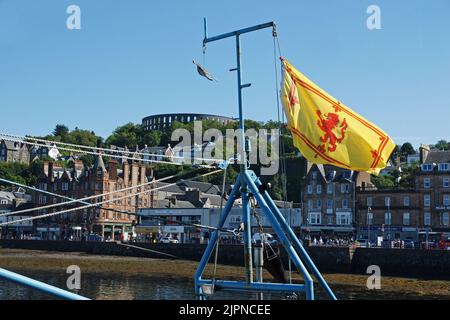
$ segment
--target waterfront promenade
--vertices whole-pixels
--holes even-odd
[[[82,273],[82,287],[81,292],[95,299],[144,299],[161,298],[161,289],[168,299],[193,298],[193,275],[198,263],[193,261],[95,255],[76,252],[57,252],[10,249],[0,249],[0,266],[4,268],[28,275],[32,275],[38,278],[51,280],[55,285],[64,286],[67,277],[66,268],[70,265],[78,265]],[[325,278],[336,291],[339,299],[450,299],[450,281],[442,280],[426,280],[383,276],[381,290],[368,290],[366,287],[367,275],[325,273]],[[217,276],[226,279],[237,279],[243,275],[243,267],[218,265]],[[15,290],[4,290],[0,289],[0,299],[18,298],[11,295]],[[24,298],[43,298],[40,296],[30,296],[23,292]],[[301,280],[298,275],[293,274],[294,283]],[[212,274],[212,268],[207,268],[207,274]]]

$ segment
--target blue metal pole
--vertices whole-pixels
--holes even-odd
[[[245,176],[246,182],[251,191],[258,202],[258,204],[263,211],[266,215],[276,233],[279,237],[289,256],[297,268],[303,275],[306,287],[306,296],[307,300],[314,300],[313,281],[308,271],[299,257],[297,253],[294,249],[288,237],[279,223],[274,212],[270,208],[256,186],[250,175],[246,171]]]
[[[293,244],[296,249],[304,260],[306,264],[313,274],[326,293],[329,298],[333,300],[337,300],[335,295],[312,260],[309,255],[306,251],[301,243],[287,223],[285,219],[273,201],[270,197],[267,192],[263,192],[263,197],[266,201],[280,224],[287,233]]]
[[[5,279],[28,287],[33,288],[46,293],[63,299],[72,300],[90,300],[90,299],[56,287],[47,284],[27,277],[21,275],[7,270],[0,268],[0,277]]]
[[[246,282],[249,283],[253,282],[253,271],[252,246],[251,223],[249,196],[248,191],[242,193],[242,201],[243,217],[244,229],[243,233],[244,243],[244,259],[246,270]]]
[[[225,290],[255,291],[276,292],[287,292],[291,293],[294,292],[301,292],[305,291],[305,285],[301,284],[295,284],[273,283],[267,283],[256,282],[248,284],[248,283],[236,281],[215,280],[214,283],[215,287]],[[212,285],[213,280],[201,279],[200,284]]]
[[[246,28],[241,29],[227,33],[212,37],[206,38],[204,39],[204,43],[212,42],[215,41],[235,36],[251,32],[270,27],[274,27],[275,23],[272,21],[273,22],[269,22],[261,24]]]
[[[337,299],[333,292],[319,271],[299,240],[294,233],[287,223],[284,217],[279,210],[269,195],[266,191],[262,193],[262,196],[266,202],[273,213],[275,217],[283,229],[286,233],[296,249],[304,260],[306,264],[318,281],[319,283],[325,291],[328,297],[333,300],[337,300]],[[259,186],[262,185],[258,178],[253,174],[253,176],[249,175],[249,179]]]
[[[198,296],[201,296],[201,289],[199,283],[208,262],[211,256],[213,250],[218,240],[219,230],[213,232],[209,242],[200,262],[195,274],[195,291]],[[221,213],[217,227],[220,229],[222,228],[235,201],[236,193],[239,189],[241,184],[240,183],[240,177],[238,177],[234,186],[230,194],[226,204]]]

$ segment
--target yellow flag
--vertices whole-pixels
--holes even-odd
[[[294,144],[308,161],[320,164],[329,164],[355,171],[365,171],[377,175],[381,169],[385,168],[395,145],[391,138],[382,130],[328,94],[297,70],[285,60],[283,60],[283,79],[281,97],[288,120],[288,124],[293,136]]]

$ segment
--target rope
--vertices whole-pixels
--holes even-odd
[[[217,273],[218,255],[220,239],[220,234],[217,230],[218,236],[216,240],[215,248],[215,252],[214,267],[212,281],[212,292],[214,292],[215,286],[216,275]],[[223,213],[223,201],[225,193],[226,176],[227,172],[227,167],[225,167],[223,171],[223,176],[222,189],[220,207],[220,211],[222,215]]]
[[[98,150],[99,152],[75,149],[66,147],[58,146],[58,149],[66,151],[92,155],[105,156],[122,159],[152,163],[157,163],[177,165],[181,166],[186,164],[160,160],[139,158],[122,155],[117,155],[117,153],[126,154],[131,154],[134,152],[120,150],[116,150],[104,148],[86,146],[60,142],[48,140],[17,136],[0,133],[0,138],[3,140],[22,143],[33,146],[43,146],[37,142],[56,144],[54,145],[62,145],[91,150]],[[224,160],[222,159],[198,158],[194,157],[191,158],[178,156],[168,156],[155,154],[143,153],[138,154],[142,156],[171,158],[176,159],[181,159],[200,160],[206,162],[218,163]],[[200,167],[209,168],[214,168],[214,166],[208,165],[199,165]],[[109,153],[105,154],[101,153],[100,151]],[[31,140],[36,142],[30,142],[26,140]]]
[[[78,199],[75,199],[65,202],[54,204],[32,208],[0,214],[0,216],[4,216],[15,215],[35,211],[53,208],[63,206],[67,206],[67,205],[79,202],[84,202],[88,200],[94,199],[107,196],[126,191],[143,187],[159,182],[173,178],[181,174],[178,174],[167,177],[134,186],[128,187],[121,189],[87,197],[82,198]],[[132,193],[130,196],[136,195],[136,193]],[[52,194],[53,196],[56,194]]]
[[[0,179],[0,181],[15,185],[32,190],[37,192],[42,193],[48,194],[53,196],[69,200],[76,200],[81,203],[90,205],[90,203],[68,197],[43,190],[32,187],[11,181],[4,179]],[[140,216],[148,218],[150,220],[166,222],[171,222],[173,221],[165,218],[154,217],[133,212],[121,210],[99,206],[99,208],[105,210],[123,214],[136,216]],[[181,225],[189,226],[216,231],[216,230],[220,230],[222,232],[227,233],[236,234],[236,230],[225,229],[223,228],[220,229],[215,227],[198,224],[184,222],[178,221],[177,223]],[[12,213],[17,215],[17,211]],[[163,186],[166,188],[167,186]]]
[[[3,226],[35,220],[63,214],[72,212],[82,210],[100,205],[106,204],[114,201],[126,199],[138,195],[156,191],[162,189],[166,188],[172,185],[177,184],[175,183],[148,190],[146,190],[116,198],[109,200],[105,200],[97,203],[79,207],[75,208],[68,209],[57,212],[45,214],[38,216],[28,218],[20,219],[13,221],[1,223],[0,227]],[[191,179],[191,180],[211,175],[219,172],[222,170],[216,170],[211,172],[199,175]]]
[[[279,149],[281,160],[281,172],[282,186],[284,206],[285,212],[287,212],[287,179],[286,158],[285,147],[282,138],[282,134],[283,126],[285,123],[285,116],[280,107],[280,91],[278,79],[278,66],[277,47],[280,59],[282,57],[281,50],[278,37],[276,30],[273,33],[273,44],[274,58],[275,80],[276,97],[277,105],[277,111],[278,121],[280,125],[280,151]],[[290,284],[292,284],[292,272],[291,259],[289,259],[289,276]],[[289,216],[288,222],[289,228],[291,225],[291,210]]]

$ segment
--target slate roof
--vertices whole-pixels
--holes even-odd
[[[358,172],[330,165],[314,164],[309,168],[308,174],[315,167],[317,168],[326,182],[344,182],[349,181],[347,182],[355,181],[357,177]]]
[[[433,150],[429,152],[424,162],[426,164],[433,164],[446,163],[450,163],[450,151],[437,151]]]

